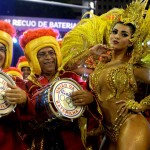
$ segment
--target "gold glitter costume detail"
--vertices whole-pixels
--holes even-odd
[[[107,67],[107,65],[100,63],[99,64],[95,70],[90,76],[90,85],[91,89],[95,92],[97,99],[96,99],[98,107],[98,111],[102,114],[100,106],[101,106],[101,101],[108,101],[108,100],[120,98],[120,95],[122,95],[122,93],[127,93],[124,95],[124,99],[128,101],[132,99],[134,99],[134,93],[135,93],[137,89],[137,85],[133,75],[133,65],[126,63],[116,67],[111,67],[110,70],[109,68],[107,73],[106,74],[105,70]],[[125,120],[127,119],[130,114],[129,112],[127,115],[123,116],[122,115],[118,117],[112,125],[108,125],[103,123],[103,126],[106,134],[112,141],[116,141],[119,134],[120,129]],[[109,87],[109,93],[107,93],[106,96],[102,90],[101,91],[101,86],[99,82],[99,79],[104,71],[106,79],[105,85]]]
[[[107,80],[106,84],[107,84],[110,90],[109,95],[105,97],[102,97],[100,91],[100,85],[98,81],[100,76],[102,72],[105,68],[105,65],[101,63],[100,63],[95,70],[90,76],[90,86],[95,93],[96,91],[97,98],[98,96],[98,101],[103,101],[108,100],[114,97],[119,98],[120,94],[126,91],[126,99],[134,99],[134,93],[137,89],[137,85],[133,75],[133,66],[130,64],[124,64],[118,67],[114,67],[110,69],[109,70],[106,76],[106,80]]]
[[[58,69],[60,70],[64,67],[68,69],[68,70],[72,70],[72,67],[77,65],[76,64],[79,62],[89,55],[89,49],[93,46],[97,44],[102,43],[104,44],[109,43],[109,34],[112,21],[116,16],[117,15],[123,12],[123,9],[121,9],[115,8],[100,16],[96,16],[96,15],[90,13],[90,15],[93,17],[89,18],[82,18],[80,22],[77,24],[75,28],[70,31],[65,35],[63,40],[62,42],[62,46],[61,50],[63,57],[63,62],[61,68]],[[99,57],[95,58],[92,58],[95,64],[97,64],[98,58]],[[91,66],[93,65],[90,64],[89,68],[94,67],[95,67],[95,65]],[[90,12],[86,13],[87,14]]]
[[[104,130],[109,139],[114,142],[117,141],[117,140],[119,133],[121,127],[125,120],[129,117],[131,113],[126,114],[125,116],[121,116],[116,120],[114,124],[110,125],[107,125],[103,124]]]
[[[150,105],[150,95],[146,97],[142,100],[141,100],[140,104],[149,105]]]

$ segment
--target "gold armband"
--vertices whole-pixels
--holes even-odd
[[[133,110],[138,109],[140,105],[139,103],[134,100],[130,100],[128,101],[127,101],[126,105],[128,109]]]
[[[146,97],[142,100],[141,100],[140,104],[145,105],[150,105],[150,95]]]

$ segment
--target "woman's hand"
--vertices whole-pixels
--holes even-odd
[[[146,105],[142,105],[139,103],[133,100],[125,101],[126,100],[121,100],[115,103],[118,105],[118,109],[117,113],[120,115],[121,115],[128,112],[128,110],[131,110],[138,113],[139,112],[141,112],[147,110],[147,106]]]
[[[101,62],[105,63],[110,62],[111,58],[112,57],[108,54],[101,54]]]
[[[94,55],[92,54],[100,56],[101,54],[105,54],[107,51],[111,51],[112,49],[113,48],[109,48],[105,45],[101,44],[98,44],[89,49],[91,54]]]
[[[121,100],[117,102],[116,103],[118,108],[117,112],[119,116],[126,115],[128,113],[128,109],[126,105],[126,101],[125,100]]]
[[[73,103],[75,106],[82,106],[92,103],[94,101],[94,97],[93,97],[92,93],[86,90],[80,90],[73,92],[71,96]]]
[[[7,83],[9,90],[8,88],[5,92],[5,97],[6,101],[10,104],[21,104],[26,103],[27,97],[26,92],[19,88],[19,87],[12,85],[8,83],[8,85]]]

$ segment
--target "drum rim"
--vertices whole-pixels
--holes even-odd
[[[13,84],[11,85],[16,85],[13,79],[7,74],[1,71],[0,70],[0,74],[1,74],[7,78],[8,80],[9,78],[9,81]],[[0,77],[1,77],[1,76],[0,75]]]
[[[79,106],[77,107],[81,107],[81,111],[80,109],[81,114],[74,117],[69,117],[65,115],[60,116],[60,112],[61,114],[63,113],[58,110],[58,113],[54,112],[56,111],[53,112],[56,116],[60,118],[63,117],[67,118],[68,119],[75,119],[80,117],[81,115],[82,117],[82,113],[83,114],[85,110],[85,106]],[[57,83],[63,80],[68,80],[74,83],[74,85],[75,83],[77,87],[81,90],[84,89],[82,87],[78,82],[71,78],[61,78],[61,79],[55,82],[52,86],[52,90],[53,90],[53,88],[56,84]],[[57,106],[55,105],[55,101],[54,104],[56,108]],[[51,91],[51,92],[52,92],[53,91]],[[51,107],[51,106],[50,105],[50,107]],[[52,109],[53,109],[53,108],[52,107]]]
[[[0,71],[0,78],[1,78],[7,82],[7,80],[8,80],[11,85],[16,85],[13,79],[11,78],[12,77],[2,71]],[[10,107],[7,107],[5,110],[11,107],[13,108],[12,111],[9,111],[10,112],[2,113],[2,111],[0,110],[0,117],[6,116],[6,115],[10,114],[12,111],[14,111],[15,108],[16,106],[16,104],[11,104],[9,105]],[[4,77],[4,78],[3,77]],[[7,80],[6,80],[7,79]]]

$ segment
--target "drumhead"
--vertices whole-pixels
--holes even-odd
[[[55,83],[52,89],[52,96],[53,102],[55,106],[61,115],[67,118],[68,118],[72,119],[77,118],[81,116],[83,114],[84,110],[85,107],[81,106],[74,106],[71,99],[70,95],[73,91],[74,92],[78,90],[81,90],[82,88],[75,80],[68,78],[64,78],[62,79],[61,79]]]
[[[8,75],[3,72],[0,71],[0,117],[4,116],[8,114],[13,111],[16,105],[8,104],[6,100],[4,94],[6,92],[4,91],[8,89],[7,83],[12,84],[10,85],[15,85],[15,84],[12,78]]]

